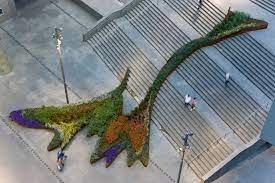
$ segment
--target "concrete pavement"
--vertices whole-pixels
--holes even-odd
[[[49,182],[54,183],[60,183],[43,165],[38,159],[34,158],[32,154],[29,151],[11,131],[4,125],[2,121],[0,123],[0,179],[0,183],[28,183],[32,182],[49,183]]]

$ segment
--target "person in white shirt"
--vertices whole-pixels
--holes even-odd
[[[229,81],[230,77],[230,73],[228,71],[225,75],[225,84],[227,85]]]
[[[184,102],[185,106],[186,106],[190,105],[191,99],[192,98],[188,95],[190,94],[186,94],[184,98]]]

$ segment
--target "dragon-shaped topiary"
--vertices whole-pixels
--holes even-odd
[[[122,94],[126,87],[129,74],[129,69],[125,74],[124,78],[119,86],[111,92],[87,102],[78,104],[68,105],[61,107],[54,107],[52,106],[14,111],[10,113],[10,119],[22,125],[33,128],[45,128],[54,131],[54,137],[48,146],[48,150],[52,150],[58,147],[64,148],[70,142],[74,135],[84,127],[88,126],[88,136],[97,135],[101,138],[97,141],[97,146],[91,157],[90,162],[93,163],[106,156],[106,166],[108,166],[113,162],[120,152],[126,149],[128,154],[128,166],[130,166],[138,159],[142,162],[144,166],[148,166],[149,154],[150,119],[153,104],[158,93],[162,85],[170,74],[192,54],[199,49],[208,46],[215,44],[227,38],[235,36],[242,33],[266,28],[268,24],[263,21],[250,18],[248,15],[240,12],[229,12],[223,21],[212,29],[213,30],[203,37],[191,41],[176,51],[162,68],[148,91],[146,96],[139,106],[128,115],[122,114],[123,100]]]

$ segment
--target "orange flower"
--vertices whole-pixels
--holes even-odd
[[[106,131],[105,136],[106,139],[109,144],[110,144],[117,140],[118,139],[118,135],[121,130],[122,132],[123,126],[124,124],[122,122],[118,121],[115,121],[111,122]]]
[[[118,117],[118,121],[114,121],[110,123],[105,134],[105,137],[108,143],[110,144],[116,141],[118,138],[119,133],[126,133],[131,143],[134,150],[137,151],[141,148],[148,132],[146,126],[143,124],[134,119],[135,120],[129,120],[127,116],[123,116],[123,115]]]
[[[138,123],[130,123],[128,128],[127,133],[131,142],[132,145],[135,151],[137,151],[141,148],[146,137],[147,131],[146,127],[142,124]]]

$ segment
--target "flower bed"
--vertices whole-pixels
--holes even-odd
[[[117,141],[118,140],[120,135],[126,135],[127,137],[130,141],[133,148],[135,152],[139,151],[143,144],[148,132],[147,129],[144,124],[137,121],[129,120],[125,121],[121,121],[117,120],[119,121],[114,121],[110,123],[106,131],[104,138],[106,138],[106,142],[108,142],[108,144],[111,144]]]
[[[26,127],[33,128],[44,128],[52,131],[54,134],[53,138],[49,144],[47,148],[49,151],[53,150],[58,147],[65,148],[69,144],[72,139],[83,127],[88,126],[89,130],[88,136],[95,135],[101,136],[106,130],[108,123],[116,119],[118,114],[122,112],[122,93],[126,85],[128,74],[127,72],[124,79],[121,84],[121,85],[111,92],[107,94],[103,95],[85,103],[74,104],[61,107],[55,107],[53,106],[29,109],[14,111],[10,113],[10,119],[15,122]]]
[[[116,158],[124,148],[121,144],[116,144],[114,145],[106,151],[104,153],[104,157],[106,157],[106,167],[110,166],[111,164]]]
[[[11,120],[23,126],[31,128],[45,128],[45,126],[41,124],[41,123],[36,120],[30,120],[26,119],[23,115],[23,111],[22,110],[19,110],[11,112],[9,117],[10,117]]]

